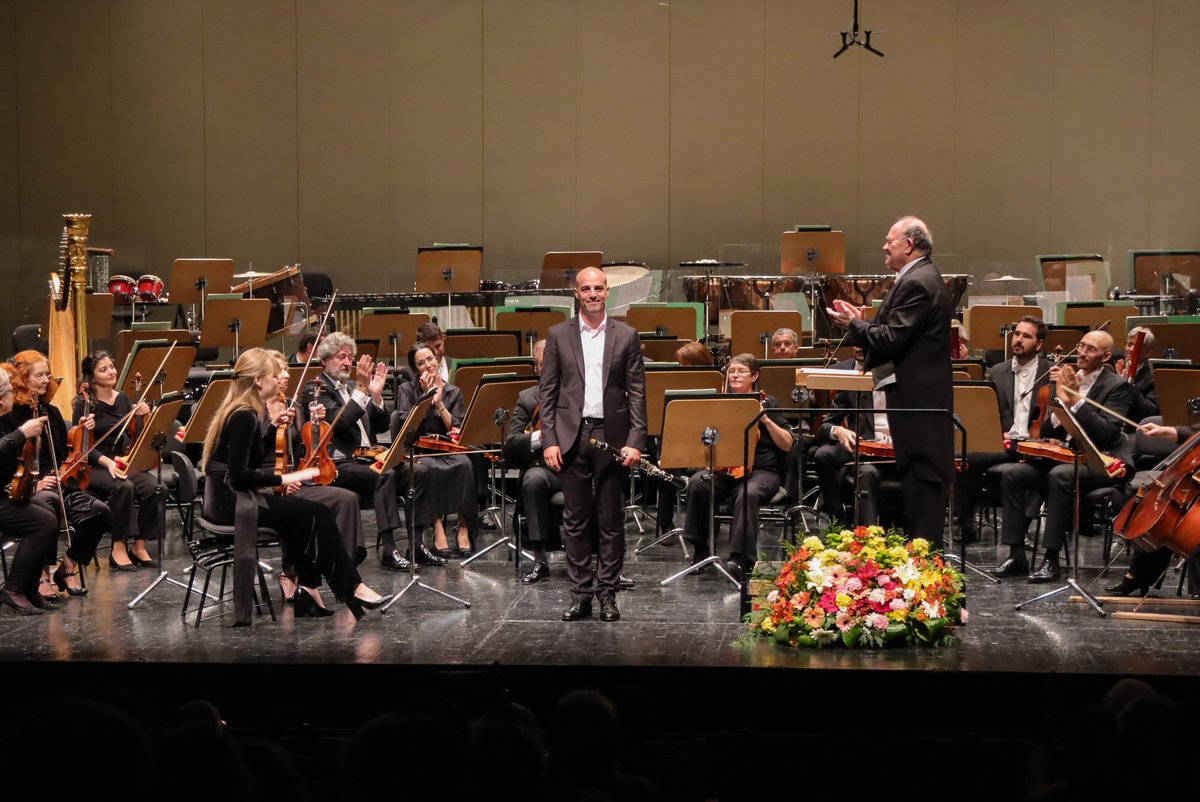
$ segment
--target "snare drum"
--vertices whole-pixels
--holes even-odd
[[[115,304],[120,305],[129,305],[135,293],[135,283],[132,277],[118,274],[110,276],[108,284],[108,292],[113,295]]]
[[[164,287],[164,282],[157,276],[151,274],[142,275],[138,280],[137,289],[138,296],[141,301],[147,303],[156,303],[160,300]]]

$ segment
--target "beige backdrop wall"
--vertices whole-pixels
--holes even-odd
[[[533,276],[546,250],[589,248],[663,269],[683,260],[768,252],[782,230],[796,223],[828,223],[846,231],[849,271],[879,272],[878,247],[891,218],[908,211],[928,218],[947,269],[981,274],[1001,263],[1029,264],[1036,253],[1095,251],[1122,267],[1129,248],[1200,247],[1199,50],[1200,3],[1190,0],[919,0],[874,0],[862,10],[886,59],[856,51],[830,58],[850,14],[847,0],[0,0],[0,272],[0,325],[37,316],[64,211],[93,212],[93,243],[114,247],[116,272],[167,274],[176,256],[220,256],[263,270],[294,262],[333,274],[341,290],[400,290],[411,285],[416,246],[437,241],[483,244],[487,273],[509,281]]]

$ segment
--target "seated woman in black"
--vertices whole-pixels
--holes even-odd
[[[0,424],[0,434],[11,432],[33,418],[45,417],[47,421],[38,456],[40,477],[34,489],[31,504],[39,505],[60,521],[64,508],[67,521],[73,530],[67,550],[52,579],[58,588],[72,596],[81,596],[87,594],[78,577],[80,564],[85,565],[94,558],[97,545],[106,531],[111,531],[112,515],[106,504],[76,487],[73,479],[60,487],[56,470],[68,453],[67,429],[61,412],[49,403],[57,389],[45,356],[37,350],[25,350],[14,356],[11,378],[14,395],[13,409]],[[50,550],[46,564],[54,563],[56,550]]]
[[[416,528],[433,522],[435,530],[434,548],[440,557],[451,555],[442,521],[442,515],[458,513],[457,543],[459,556],[468,557],[472,555],[472,543],[478,510],[473,469],[469,457],[461,454],[448,454],[434,458],[425,458],[414,461],[414,519]],[[446,382],[440,375],[438,359],[430,347],[419,344],[408,351],[408,362],[416,378],[399,386],[397,401],[397,422],[393,426],[393,437],[419,399],[430,389],[436,390],[427,412],[419,426],[418,435],[447,435],[462,424],[465,413],[465,404],[459,388]],[[414,541],[421,543],[419,529]]]
[[[252,608],[252,590],[256,557],[254,542],[256,526],[270,527],[286,542],[299,586],[293,598],[296,616],[324,617],[334,614],[325,607],[317,588],[323,574],[336,596],[359,618],[364,608],[377,609],[387,600],[363,583],[339,536],[333,514],[326,506],[290,495],[305,480],[317,476],[316,468],[279,475],[261,468],[268,442],[273,450],[276,425],[289,425],[292,409],[273,421],[266,419],[265,401],[278,393],[278,368],[275,358],[259,347],[244,352],[237,362],[228,395],[213,417],[204,445],[203,464],[206,477],[204,516],[216,523],[236,526],[234,595],[236,611],[235,627],[249,625]],[[283,486],[284,496],[261,491]]]
[[[718,470],[714,484],[717,502],[733,494],[733,516],[730,527],[730,557],[725,567],[735,577],[740,579],[752,565],[758,554],[757,533],[760,504],[771,499],[781,486],[787,456],[795,439],[786,425],[786,419],[778,413],[769,413],[759,419],[759,438],[755,448],[752,468],[745,482]],[[709,472],[702,470],[690,476],[687,489],[684,536],[693,546],[693,563],[709,557]],[[727,388],[730,393],[752,393],[759,376],[759,362],[752,354],[746,353],[733,356],[727,368]],[[772,409],[779,405],[769,394],[761,401],[763,408]]]
[[[53,560],[58,527],[55,515],[42,507],[10,498],[9,490],[27,440],[42,433],[46,417],[35,417],[0,438],[0,530],[6,538],[18,538],[19,542],[9,568],[7,581],[0,596],[0,602],[22,615],[36,615],[52,603],[38,591],[38,583],[43,567]],[[8,370],[0,370],[0,417],[8,415],[13,406],[13,392]]]
[[[107,503],[113,515],[112,548],[109,558],[110,568],[130,572],[139,566],[154,565],[146,546],[148,538],[161,540],[165,492],[152,471],[140,471],[121,476],[116,459],[130,453],[134,444],[133,423],[126,417],[133,411],[140,417],[151,412],[144,400],[135,408],[129,397],[117,388],[118,373],[110,354],[98,350],[83,359],[81,381],[89,384],[91,416],[83,415],[89,405],[82,396],[75,399],[72,410],[73,425],[81,423],[90,430],[89,441],[96,444],[88,458],[92,470],[87,492]]]

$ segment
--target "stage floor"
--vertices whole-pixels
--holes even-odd
[[[373,612],[357,623],[343,606],[329,619],[295,619],[273,586],[278,623],[263,615],[249,628],[231,629],[231,616],[208,619],[199,630],[179,619],[184,590],[163,582],[131,611],[126,605],[158,575],[154,568],[123,574],[108,569],[104,551],[101,568],[88,568],[88,597],[63,599],[54,613],[21,618],[5,608],[0,616],[0,661],[9,662],[373,665],[617,668],[797,668],[996,673],[1185,676],[1200,675],[1200,629],[1184,625],[1104,619],[1065,593],[1015,612],[1013,605],[1054,587],[1008,579],[998,586],[968,573],[969,625],[959,628],[960,644],[945,649],[907,648],[881,651],[840,649],[792,650],[764,642],[748,647],[732,645],[741,630],[738,593],[716,573],[685,577],[664,588],[658,582],[684,566],[679,544],[670,542],[636,556],[634,546],[650,540],[630,522],[626,573],[638,586],[618,596],[622,619],[616,623],[560,621],[568,599],[562,553],[553,554],[550,579],[530,587],[519,584],[503,547],[464,569],[459,561],[420,572],[423,582],[471,601],[470,610],[416,587],[384,614]],[[1100,538],[1083,538],[1081,581],[1096,592],[1121,574],[1124,557],[1100,580]],[[381,570],[373,550],[361,568],[365,580],[382,594],[397,591],[408,581],[407,575]],[[169,513],[166,567],[173,578],[185,580],[186,559],[175,513]],[[986,546],[969,546],[968,558],[979,566],[995,565],[1001,552],[988,540]],[[1179,574],[1171,571],[1160,594],[1173,596]],[[367,513],[368,542],[374,543],[373,516]],[[1187,612],[1148,604],[1146,611]],[[483,532],[483,543],[493,542],[495,533]],[[334,607],[332,595],[325,589],[326,603]]]

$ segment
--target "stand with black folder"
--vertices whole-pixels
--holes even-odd
[[[664,414],[663,434],[659,465],[662,469],[691,468],[707,464],[709,488],[708,535],[709,557],[661,581],[664,586],[683,576],[700,571],[712,564],[736,589],[741,590],[741,582],[726,571],[722,559],[716,555],[715,473],[717,469],[743,469],[743,481],[752,468],[754,447],[744,448],[743,438],[736,435],[745,432],[762,408],[758,394],[738,394],[690,393],[685,391],[668,393]],[[746,451],[750,458],[743,459]]]
[[[413,517],[415,508],[415,458],[441,455],[416,455],[412,447],[419,435],[419,428],[427,413],[437,389],[432,387],[414,405],[389,448],[372,463],[372,470],[380,474],[393,469],[406,460],[409,471],[408,503],[405,518],[411,550],[410,569],[410,581],[381,608],[381,613],[385,613],[414,586],[433,592],[460,604],[465,608],[470,608],[471,603],[420,581],[417,571],[417,547]]]

